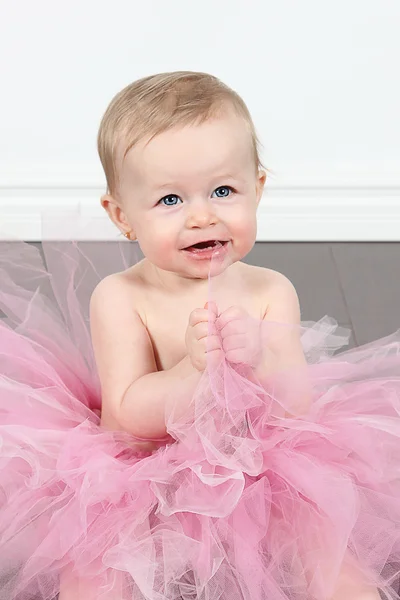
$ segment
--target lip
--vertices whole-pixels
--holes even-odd
[[[215,247],[208,249],[187,250],[183,249],[182,250],[188,258],[198,261],[205,260],[209,260],[212,258],[217,258],[225,255],[228,246],[230,242],[227,239],[223,245],[220,244],[219,247]]]

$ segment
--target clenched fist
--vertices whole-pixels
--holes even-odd
[[[229,362],[235,364],[244,364],[254,368],[258,367],[262,361],[263,349],[261,330],[261,324],[259,320],[251,317],[242,307],[232,306],[219,315],[216,303],[210,302],[202,309],[194,309],[190,315],[185,339],[187,350],[193,366],[199,371],[203,371],[209,362],[216,365],[224,358]]]
[[[223,359],[223,353],[221,345],[221,340],[215,325],[218,314],[217,306],[212,302],[206,304],[203,309],[198,308],[193,310],[189,317],[189,323],[186,331],[185,340],[187,351],[192,363],[193,367],[200,371],[204,371],[208,362],[217,364]],[[206,307],[209,306],[209,311]]]
[[[263,353],[261,330],[261,324],[259,320],[252,317],[242,308],[237,306],[232,306],[219,315],[216,321],[216,327],[219,333],[224,354],[227,361],[236,364],[245,364],[254,368],[258,367],[262,360],[262,351]]]

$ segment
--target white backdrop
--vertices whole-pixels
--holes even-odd
[[[251,111],[264,148],[263,159],[272,172],[259,213],[259,240],[400,240],[400,0],[201,0],[195,3],[188,0],[0,0],[0,231],[30,239],[40,239],[39,212],[49,206],[80,206],[93,220],[93,237],[112,239],[119,233],[111,223],[99,225],[104,216],[98,200],[106,185],[96,150],[97,129],[104,110],[115,93],[133,80],[152,73],[175,70],[196,70],[214,73],[241,94]]]

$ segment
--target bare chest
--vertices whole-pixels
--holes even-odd
[[[208,292],[205,288],[198,294],[185,297],[172,297],[159,293],[146,294],[146,301],[142,303],[142,318],[145,323],[152,344],[158,370],[166,370],[173,367],[187,355],[185,339],[190,313],[196,308],[204,308],[205,303],[209,300]],[[219,314],[232,306],[239,306],[245,309],[251,317],[262,319],[266,309],[266,299],[263,290],[251,276],[239,282],[233,283],[230,289],[218,290],[210,298],[216,302]]]

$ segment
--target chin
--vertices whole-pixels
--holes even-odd
[[[212,264],[211,261],[205,261],[189,269],[187,269],[183,275],[189,278],[206,280],[210,277],[214,277],[220,275],[224,272],[235,263],[240,259],[233,259],[229,255],[228,260],[220,261],[222,262],[214,261]]]

